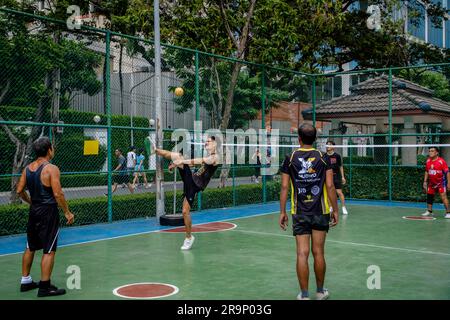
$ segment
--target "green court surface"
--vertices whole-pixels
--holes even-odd
[[[246,299],[293,300],[299,291],[295,268],[296,259],[295,244],[290,228],[284,232],[278,227],[278,212],[269,214],[231,220],[237,226],[234,230],[196,234],[196,241],[191,251],[185,252],[179,250],[184,237],[183,233],[154,232],[145,234],[58,248],[52,281],[58,286],[65,287],[68,275],[65,270],[72,265],[79,266],[81,273],[81,289],[69,290],[66,295],[49,299],[123,299],[112,294],[115,288],[127,284],[145,282],[167,283],[179,287],[179,293],[162,299],[176,299],[211,300],[228,299],[235,300]],[[450,220],[445,220],[442,213],[433,221],[415,221],[402,219],[408,215],[419,215],[424,210],[398,207],[350,205],[348,217],[340,216],[339,225],[329,231],[326,244],[327,271],[325,285],[330,291],[330,299],[450,299]],[[21,266],[21,254],[0,256],[0,299],[36,299],[36,291],[19,293],[19,285]],[[373,264],[380,268],[381,289],[368,289],[367,280],[372,274],[367,271]],[[35,280],[39,280],[39,253],[31,271]],[[310,260],[310,291],[315,292],[315,286],[311,255]]]

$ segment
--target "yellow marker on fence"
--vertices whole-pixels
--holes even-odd
[[[99,153],[99,141],[97,140],[85,140],[84,143],[84,155],[98,155]]]

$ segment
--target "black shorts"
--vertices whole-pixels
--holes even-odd
[[[59,230],[59,213],[57,205],[31,205],[29,213],[29,218],[27,226],[27,247],[31,251],[35,251],[43,249],[44,254],[50,253],[52,251],[56,251],[57,245],[57,241]]]
[[[311,234],[313,230],[324,231],[328,232],[329,228],[330,216],[329,214],[325,215],[321,214],[313,215],[305,215],[293,214],[293,234],[294,236],[298,235]]]
[[[336,189],[342,189],[342,179],[340,178],[334,178],[333,180],[335,188]]]
[[[119,184],[126,184],[130,182],[129,175],[127,174],[118,174],[113,176],[113,182]]]
[[[183,168],[178,168],[181,177],[183,182],[183,197],[186,198],[191,208],[192,208],[195,197],[196,194],[201,191],[201,187],[200,189],[195,183],[192,176],[192,172],[190,168],[187,164],[184,164]]]

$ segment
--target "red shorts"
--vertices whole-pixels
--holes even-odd
[[[441,184],[442,185],[428,185],[427,194],[429,194],[433,195],[437,192],[440,193],[444,193],[446,192],[446,188],[445,186]]]

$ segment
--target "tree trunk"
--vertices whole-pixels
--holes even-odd
[[[120,42],[120,46],[119,63],[119,76],[120,94],[120,103],[121,115],[124,115],[124,108],[123,89],[123,75],[122,71],[123,61],[123,44],[124,43]]]
[[[51,91],[51,122],[56,124],[59,120],[60,105],[61,79],[61,75],[60,68],[54,68],[51,73],[50,79]],[[55,44],[59,44],[60,42],[61,35],[59,31],[56,31],[53,35],[53,40]],[[51,127],[52,135],[52,145],[54,145],[56,139],[57,127]]]
[[[11,141],[16,144],[16,150],[12,170],[11,188],[10,201],[12,203],[20,203],[20,200],[17,194],[16,189],[17,184],[19,179],[19,175],[21,174],[23,169],[31,162],[32,148],[32,144],[43,132],[43,128],[39,126],[32,126],[31,132],[27,140],[26,144],[21,141],[16,137],[11,132],[9,136]],[[45,108],[50,102],[50,98],[47,93],[40,100],[37,107],[35,115],[34,122],[44,122],[45,118]],[[45,79],[45,83],[47,88],[51,87],[51,78],[48,74]]]
[[[234,100],[234,93],[238,78],[241,68],[241,64],[237,63],[236,62],[233,68],[232,76],[230,82],[230,86],[228,90],[225,107],[223,111],[223,116],[222,121],[220,126],[220,130],[226,130],[228,127],[229,122],[231,114],[231,111]]]

